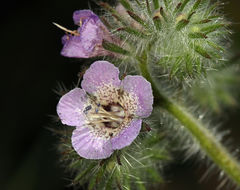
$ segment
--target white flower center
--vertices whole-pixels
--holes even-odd
[[[126,128],[133,118],[135,112],[137,108],[137,102],[138,102],[136,97],[126,92],[120,88],[109,85],[104,85],[93,95],[89,95],[89,101],[85,108],[83,112],[86,116],[87,120],[87,127],[88,125],[95,136],[101,137],[109,139],[115,136],[125,128]]]

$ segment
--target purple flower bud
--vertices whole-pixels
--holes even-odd
[[[63,48],[61,52],[61,55],[68,57],[83,58],[87,58],[91,57],[100,56],[111,55],[112,53],[107,51],[102,47],[102,43],[103,39],[104,39],[111,42],[113,41],[110,33],[106,27],[101,21],[98,16],[91,11],[89,10],[78,10],[73,13],[73,19],[75,24],[79,26],[77,30],[75,31],[71,31],[71,34],[64,35],[62,38]]]
[[[152,111],[153,98],[151,84],[141,76],[127,76],[121,81],[119,78],[119,69],[112,64],[106,61],[95,61],[84,74],[82,84],[81,82],[82,89],[76,88],[64,95],[60,100],[57,107],[57,112],[63,124],[77,127],[72,133],[72,143],[73,147],[80,156],[89,159],[103,159],[109,157],[115,150],[123,148],[130,145],[138,135],[141,129],[142,119],[148,117]]]

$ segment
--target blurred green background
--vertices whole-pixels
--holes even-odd
[[[64,167],[58,162],[59,157],[56,151],[55,146],[57,139],[51,132],[46,129],[50,125],[51,121],[50,115],[55,115],[56,111],[57,97],[53,90],[57,86],[57,82],[63,81],[66,86],[71,86],[77,79],[77,74],[80,68],[79,60],[70,59],[62,57],[59,53],[62,47],[60,38],[64,34],[51,23],[56,22],[69,28],[73,28],[72,15],[73,11],[79,9],[87,9],[89,6],[96,7],[95,3],[81,0],[73,0],[63,1],[59,0],[23,1],[12,0],[1,4],[1,33],[0,37],[1,49],[1,94],[4,96],[1,99],[1,121],[0,144],[0,190],[48,190],[74,189],[67,186],[70,182],[69,177],[64,171]],[[197,162],[193,159],[183,163],[180,154],[179,159],[165,170],[165,175],[168,179],[167,183],[158,188],[164,190],[214,190],[217,183],[216,181],[217,175],[210,178],[202,183],[198,183],[200,179],[207,167],[205,164]],[[234,0],[225,0],[225,14],[233,23],[232,27],[234,32],[232,37],[233,43],[232,53],[240,56],[240,1]],[[229,111],[222,116],[226,119],[225,128],[233,130],[228,137],[233,139],[233,145],[236,149],[240,144],[240,108]]]

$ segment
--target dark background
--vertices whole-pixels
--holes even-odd
[[[77,80],[77,73],[80,68],[80,61],[75,60],[62,57],[59,53],[62,47],[60,39],[64,33],[51,24],[56,22],[69,28],[73,28],[72,13],[74,10],[88,8],[88,2],[81,0],[74,0],[60,1],[62,0],[20,1],[13,0],[1,3],[0,20],[1,18],[0,42],[1,52],[1,94],[4,96],[1,98],[0,147],[0,190],[51,190],[72,189],[65,186],[70,183],[64,173],[64,169],[60,166],[58,161],[59,157],[54,146],[58,140],[45,128],[50,126],[51,119],[48,115],[54,115],[57,102],[57,97],[53,90],[57,86],[57,82],[62,81],[68,86]],[[160,188],[166,190],[213,190],[216,186],[215,176],[200,184],[199,180],[207,166],[203,164],[195,163],[191,160],[183,164],[180,157],[179,161],[169,167],[166,171],[166,175],[169,183]],[[235,32],[233,36],[234,50],[234,54],[240,52],[240,27],[239,23],[240,19],[239,6],[240,8],[240,2],[235,0],[228,0],[225,8],[226,16],[233,21],[233,28]],[[232,129],[231,137],[236,147],[240,144],[240,131],[239,127],[240,119],[239,117],[240,109],[236,109],[223,115],[227,118],[226,127]],[[91,6],[96,7],[92,1]]]

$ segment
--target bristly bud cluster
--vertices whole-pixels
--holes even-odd
[[[70,30],[58,24],[54,24],[67,33],[62,39],[63,47],[61,54],[67,57],[84,58],[103,57],[111,62],[100,60],[93,63],[85,72],[75,88],[67,92],[62,88],[58,94],[62,94],[57,107],[57,112],[61,123],[59,131],[61,140],[59,147],[64,162],[69,170],[74,172],[75,177],[72,184],[79,184],[90,189],[144,189],[161,182],[162,178],[159,174],[161,167],[169,158],[168,153],[175,149],[182,150],[187,150],[186,159],[197,153],[203,158],[207,155],[228,175],[240,184],[240,174],[237,163],[220,144],[223,134],[219,133],[208,124],[212,118],[204,116],[202,109],[194,104],[198,100],[198,105],[211,106],[213,111],[219,111],[222,105],[232,105],[236,103],[235,99],[229,93],[239,79],[234,69],[222,67],[227,58],[225,51],[228,33],[227,24],[219,9],[219,2],[212,4],[206,0],[119,0],[115,8],[104,2],[97,3],[107,12],[101,18],[90,10],[81,10],[73,12],[73,20],[77,26],[77,30]],[[163,136],[170,137],[165,145],[162,140]],[[150,123],[149,117],[157,125],[156,130]],[[137,70],[138,75],[132,76],[133,68]],[[119,77],[121,66],[124,66],[124,72]],[[119,69],[111,63],[119,64]],[[156,115],[152,114],[154,106]],[[230,164],[226,165],[226,158]]]
[[[230,32],[226,29],[228,24],[224,19],[222,14],[219,14],[219,2],[212,4],[208,1],[204,0],[152,0],[140,1],[120,0],[115,10],[106,3],[99,3],[99,5],[109,12],[102,20],[108,26],[112,33],[123,41],[121,47],[107,42],[103,42],[103,47],[108,50],[116,53],[123,54],[126,59],[124,59],[125,63],[129,57],[131,64],[137,63],[131,59],[136,59],[149,47],[149,58],[151,63],[158,66],[159,74],[165,74],[170,78],[180,79],[182,81],[204,75],[207,70],[213,69],[224,63],[226,55],[224,51],[227,35]]]

